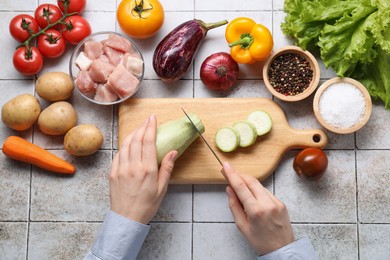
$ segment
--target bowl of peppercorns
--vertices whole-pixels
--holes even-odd
[[[318,63],[315,57],[308,51],[306,51],[299,47],[295,46],[287,46],[278,50],[268,58],[263,67],[263,80],[268,90],[276,97],[281,100],[289,102],[293,102],[302,100],[311,95],[318,86],[320,78],[320,71]]]

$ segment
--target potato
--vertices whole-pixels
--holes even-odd
[[[65,136],[64,141],[64,149],[71,154],[77,156],[84,156],[92,154],[99,150],[103,142],[103,136],[101,132],[95,125],[89,124],[84,124],[73,127]]]
[[[40,104],[37,98],[30,94],[22,94],[10,100],[4,104],[1,110],[1,118],[5,125],[12,129],[19,131],[23,131],[29,129],[37,120],[41,112]]]
[[[73,127],[77,124],[77,114],[75,110],[71,104],[67,102],[63,101],[59,101],[52,104],[42,111],[38,119],[38,125],[41,131],[46,134],[51,135],[62,135],[69,131]]]
[[[74,90],[74,86],[69,75],[65,73],[61,72],[50,72],[46,73],[38,78],[35,88],[38,95],[42,98],[46,100],[51,102],[62,101],[68,99],[72,94]]]

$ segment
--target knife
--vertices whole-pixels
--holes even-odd
[[[193,122],[189,116],[181,106],[181,108],[182,110],[186,116],[189,120],[190,122],[196,130],[204,142],[205,142],[209,149],[218,161],[221,166],[223,166],[222,162],[221,161],[218,157],[217,155],[211,147],[203,136],[202,134]]]

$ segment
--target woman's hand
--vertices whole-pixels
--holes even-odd
[[[287,210],[284,204],[265,188],[261,184],[258,180],[251,176],[236,173],[232,167],[228,163],[224,163],[223,168],[223,173],[227,179],[230,185],[226,189],[229,199],[229,204],[235,223],[240,231],[259,255],[264,255],[291,243],[295,240]]]
[[[119,151],[114,157],[110,173],[110,190],[111,210],[126,217],[141,223],[146,224],[154,217],[158,209],[167,190],[168,183],[173,169],[175,160],[177,156],[177,151],[171,151],[166,155],[161,163],[160,169],[158,168],[156,146],[156,130],[157,126],[156,117],[152,115],[137,129],[124,139]]]

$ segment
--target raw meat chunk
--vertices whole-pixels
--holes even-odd
[[[102,61],[108,63],[110,63],[110,61],[108,57],[106,56],[108,55],[103,54],[98,58]]]
[[[99,83],[103,83],[107,82],[108,78],[115,68],[115,66],[109,63],[103,62],[102,60],[98,59],[93,61],[89,72],[91,77],[94,81]]]
[[[89,70],[90,67],[92,63],[92,60],[89,59],[84,53],[85,52],[80,52],[75,61],[76,66],[81,70]]]
[[[78,75],[75,81],[76,84],[78,89],[84,94],[86,95],[90,94],[94,94],[96,91],[96,84],[92,79],[88,71],[85,71],[81,70]]]
[[[113,91],[109,85],[105,84],[98,84],[97,87],[96,95],[94,97],[95,100],[102,102],[112,102],[118,99],[118,98],[117,94]]]
[[[110,47],[106,45],[103,48],[104,52],[107,56],[109,60],[109,62],[115,66],[117,66],[122,60],[124,56],[124,53]]]
[[[131,96],[138,90],[139,82],[139,80],[131,73],[127,70],[123,64],[119,64],[112,73],[109,77],[108,82],[108,83],[116,93],[117,93],[119,97],[123,98]]]
[[[104,44],[112,48],[122,52],[124,53],[132,51],[131,50],[131,43],[125,38],[121,36],[114,34],[110,34],[108,39],[104,42]]]
[[[126,69],[134,75],[138,77],[139,77],[142,75],[143,67],[143,62],[141,59],[130,56],[132,55],[127,53],[124,55],[123,62],[123,63]]]
[[[103,44],[100,42],[89,40],[90,41],[86,41],[84,45],[84,50],[85,54],[89,59],[93,60],[97,59],[102,55],[103,51]]]

